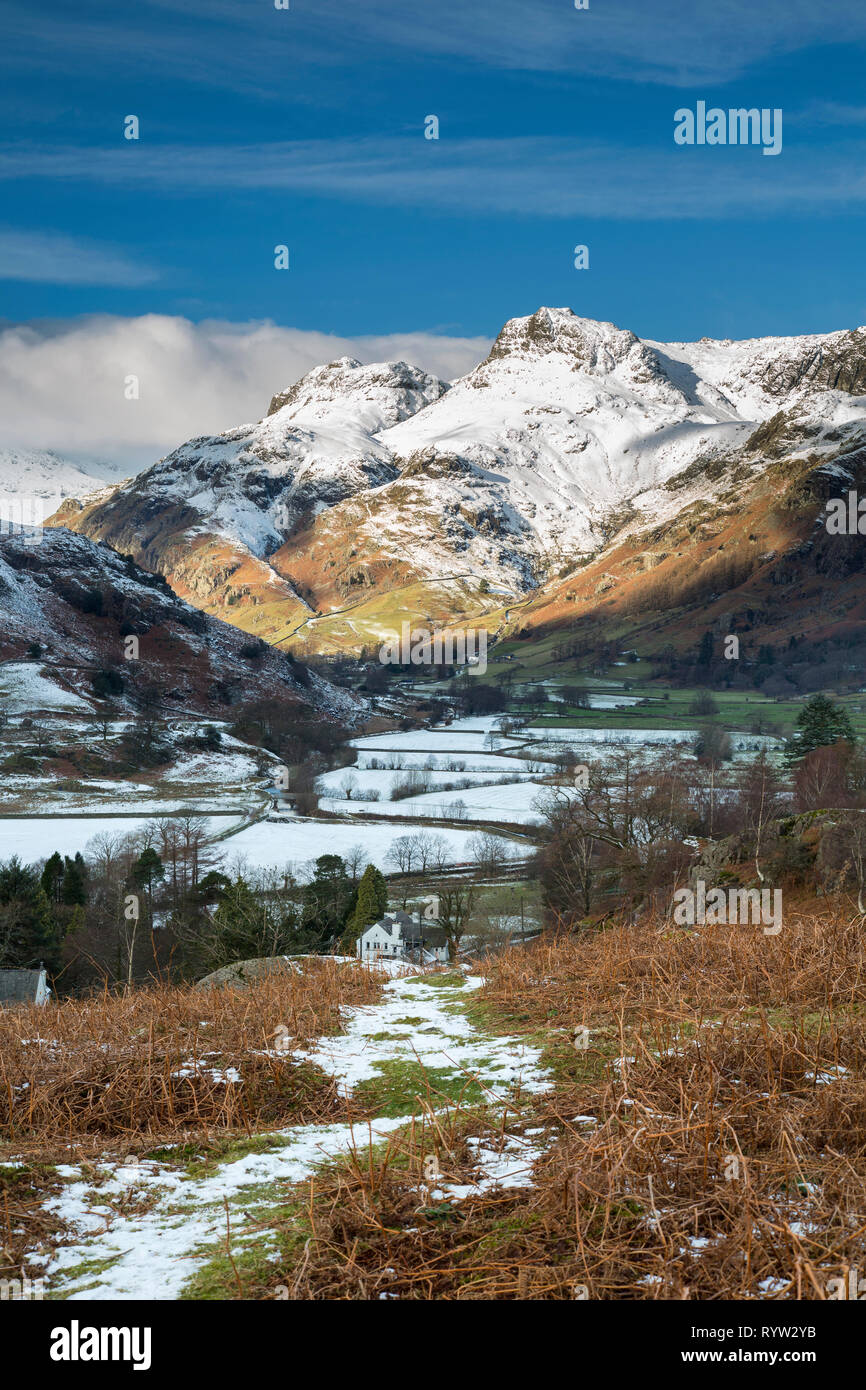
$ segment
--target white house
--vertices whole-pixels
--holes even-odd
[[[444,962],[448,960],[447,938],[443,929],[423,921],[419,912],[412,915],[398,911],[393,914],[386,914],[378,921],[367,928],[358,939],[356,948],[359,959],[372,961],[380,958],[398,959],[410,959],[425,963]]]

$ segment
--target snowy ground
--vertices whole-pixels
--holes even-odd
[[[173,782],[198,783],[203,788],[219,785],[228,787],[245,785],[257,778],[257,768],[255,760],[247,754],[238,752],[226,754],[221,752],[188,754],[179,758],[169,770],[162,774],[162,781]]]
[[[473,750],[436,752],[434,743],[429,748],[406,752],[384,749],[372,749],[359,751],[355,770],[369,769],[372,760],[387,761],[393,757],[399,760],[399,768],[383,770],[391,772],[425,769],[430,762],[432,769],[457,775],[473,772],[494,772],[519,773],[527,768],[522,747],[516,755],[482,752]],[[554,770],[554,763],[543,764],[542,770]],[[348,769],[340,769],[341,776]]]
[[[348,775],[354,777],[356,785],[351,797],[363,799],[370,791],[378,792],[382,801],[390,800],[393,785],[404,783],[412,769],[400,771],[351,767],[335,769],[319,777],[316,783],[317,790],[321,793],[330,791],[332,795],[342,796],[343,784]],[[500,771],[481,772],[473,771],[424,770],[422,775],[430,784],[431,790],[465,779],[471,779],[474,786],[483,786],[502,781],[505,776],[513,775],[529,779],[533,774],[523,770],[520,763],[512,762],[511,768]]]
[[[345,854],[360,846],[369,861],[384,869],[390,848],[399,836],[417,830],[411,819],[421,812],[405,811],[403,821],[384,824],[286,818],[279,821],[261,821],[245,825],[245,816],[238,810],[225,815],[204,815],[209,837],[227,835],[219,844],[227,869],[240,865],[252,869],[298,868],[325,853]],[[140,831],[155,819],[152,815],[70,815],[0,818],[0,862],[17,855],[23,863],[35,863],[56,851],[71,856],[78,852],[85,853],[88,842],[102,833],[118,837]],[[443,826],[434,832],[445,840],[450,863],[463,863],[472,858],[469,841],[473,831]],[[507,839],[502,842],[508,856],[521,857],[527,849]],[[158,814],[181,808],[182,802],[160,804]],[[387,810],[374,802],[366,808],[375,816]],[[396,816],[402,803],[394,803],[387,806]],[[237,833],[227,833],[243,825]]]
[[[286,1184],[304,1181],[324,1159],[368,1143],[367,1125],[296,1126],[260,1137],[257,1151],[224,1163],[206,1177],[192,1177],[164,1162],[136,1160],[122,1164],[105,1163],[97,1177],[70,1166],[59,1170],[67,1185],[48,1205],[77,1235],[53,1253],[43,1271],[50,1296],[71,1300],[168,1300],[177,1298],[197,1271],[223,1252],[228,1208],[236,1254],[250,1241],[268,1242],[268,1231],[248,1234],[243,1223],[267,1227],[267,1212],[286,1202]],[[480,1087],[494,1113],[506,1099],[549,1090],[552,1081],[541,1067],[539,1051],[518,1038],[479,1033],[463,1010],[468,995],[483,982],[475,976],[444,987],[434,982],[442,976],[389,979],[381,1003],[345,1011],[345,1033],[325,1038],[295,1057],[312,1059],[350,1092],[362,1081],[383,1077],[394,1063],[420,1064],[435,1071],[440,1086],[443,1076]],[[504,1133],[501,1145],[472,1141],[479,1168],[475,1182],[458,1185],[440,1177],[438,1187],[419,1193],[419,1200],[456,1200],[497,1187],[523,1186],[531,1181],[532,1164],[543,1150],[537,1139]],[[409,1114],[372,1121],[372,1140],[376,1143],[408,1121]],[[242,1077],[243,1060],[235,1059]]]
[[[222,845],[229,863],[236,857],[241,857],[253,868],[281,867],[306,862],[326,853],[345,855],[350,850],[360,845],[369,860],[381,868],[385,866],[388,852],[397,838],[416,829],[410,825],[366,823],[362,825],[327,820],[288,819],[277,822],[261,821],[230,837]],[[469,844],[473,831],[443,827],[434,831],[446,841],[450,862],[462,863],[471,859]],[[514,858],[526,854],[526,848],[504,839],[505,850]],[[378,815],[380,807],[373,804],[372,811]]]
[[[71,856],[80,851],[84,853],[88,842],[97,835],[104,834],[118,837],[141,830],[153,819],[147,816],[68,816],[21,818],[7,818],[0,820],[0,862],[16,854],[23,863],[33,863],[48,856],[55,851]],[[213,835],[224,832],[234,823],[241,823],[241,816],[215,817],[208,817],[208,834]]]
[[[517,783],[447,791],[435,791],[395,802],[365,802],[361,799],[344,800],[328,800],[327,805],[337,811],[351,815],[367,814],[400,817],[426,816],[465,819],[476,822],[493,821],[527,824],[537,823],[542,819],[533,808],[534,801],[545,789],[543,784],[528,780]]]
[[[8,715],[31,715],[41,711],[53,711],[70,710],[85,711],[92,708],[87,701],[75,694],[61,689],[51,680],[42,675],[38,663],[3,662],[0,666],[0,704]]]
[[[628,743],[634,745],[674,744],[690,744],[698,732],[694,729],[640,728],[642,729],[575,727],[551,727],[533,726],[526,730],[526,736],[534,742],[552,745],[559,743],[573,744],[582,743],[596,743],[607,744]]]
[[[412,752],[451,752],[455,754],[478,753],[500,749],[519,749],[525,740],[512,738],[505,739],[496,734],[496,747],[491,750],[486,742],[488,734],[480,730],[473,731],[460,728],[456,725],[429,730],[417,730],[362,736],[351,740],[351,746],[365,752],[383,753],[391,751]]]

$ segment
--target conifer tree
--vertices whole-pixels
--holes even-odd
[[[46,896],[51,903],[59,903],[61,899],[61,888],[64,872],[64,860],[56,850],[46,861],[42,871],[41,884]]]
[[[816,694],[805,703],[797,719],[798,734],[786,750],[785,757],[789,764],[800,760],[815,748],[828,746],[841,741],[855,743],[855,735],[847,712],[823,694]]]
[[[52,915],[50,904],[36,870],[22,864],[14,857],[0,866],[0,966],[14,968],[35,968],[43,961],[50,969],[56,969],[59,962],[59,932]]]
[[[86,866],[81,854],[77,853],[74,859],[67,857],[65,859],[62,883],[60,887],[60,900],[64,905],[71,906],[84,905],[86,901],[86,891],[85,884]]]
[[[341,949],[347,954],[353,954],[357,940],[367,927],[378,920],[387,908],[387,885],[383,875],[372,863],[366,867],[359,883],[355,908],[347,923],[346,929],[341,940]]]

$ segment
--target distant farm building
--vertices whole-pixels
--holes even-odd
[[[45,1005],[51,996],[47,983],[47,973],[44,967],[36,969],[0,969],[0,1007],[11,1007],[17,1005],[30,1004]]]

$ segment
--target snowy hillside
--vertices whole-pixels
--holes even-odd
[[[66,499],[88,497],[105,489],[106,484],[121,481],[125,474],[121,467],[103,460],[86,460],[79,464],[52,451],[9,449],[0,449],[0,495],[7,497],[29,497],[42,499],[44,515],[48,516]]]
[[[148,680],[163,688],[167,703],[181,709],[220,714],[240,700],[277,698],[300,707],[311,707],[318,715],[356,723],[366,708],[365,702],[293,662],[284,653],[252,649],[235,627],[206,616],[179,599],[163,580],[141,570],[133,561],[64,528],[51,528],[33,545],[28,537],[0,536],[0,697],[11,711],[23,706],[49,709],[59,705],[79,708],[94,697],[93,677],[98,673],[114,678],[113,700],[122,708]],[[125,642],[132,635],[140,645],[137,658],[125,660]],[[40,666],[25,665],[19,658],[35,654]]]
[[[785,405],[821,416],[826,423],[864,416],[866,402],[850,398],[831,364],[858,358],[850,380],[866,395],[866,333],[734,343],[648,344],[612,325],[579,318],[567,309],[542,309],[529,318],[511,321],[502,330],[487,360],[456,384],[443,399],[383,435],[393,453],[406,461],[448,454],[473,465],[451,489],[456,498],[498,508],[505,534],[505,553],[489,555],[504,582],[514,581],[512,550],[593,550],[605,540],[607,523],[627,504],[640,508],[643,495],[661,487],[699,458],[720,457],[743,445],[757,426]],[[470,540],[478,564],[486,547]],[[657,516],[659,501],[654,496],[650,515]],[[671,515],[683,502],[668,501]]]
[[[396,477],[399,472],[388,448],[376,435],[439,398],[447,388],[436,378],[400,362],[363,367],[357,360],[344,357],[306,375],[292,388],[273,399],[268,415],[256,424],[243,425],[218,436],[198,438],[184,444],[107,501],[106,510],[126,513],[128,500],[145,504],[149,517],[180,504],[188,518],[198,518],[194,529],[222,535],[260,557],[278,546],[298,519]]]

